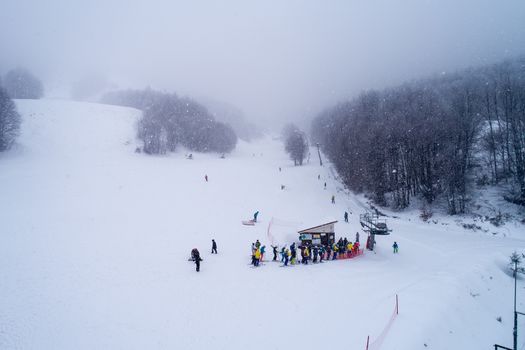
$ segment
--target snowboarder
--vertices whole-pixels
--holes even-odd
[[[271,260],[276,261],[277,261],[278,247],[279,246],[275,246],[271,245],[271,246],[273,250],[273,259]]]
[[[332,195],[331,200],[332,204],[335,204],[335,195]]]
[[[356,235],[355,242],[359,242],[359,232],[356,232]]]
[[[211,253],[213,254],[217,254],[217,245],[214,239],[212,239],[212,248]]]
[[[253,221],[256,222],[257,222],[257,218],[259,214],[259,211],[256,211],[253,216]]]
[[[398,246],[397,242],[394,242],[393,247],[392,245],[393,249],[393,253],[395,254],[398,253]]]
[[[348,222],[348,212],[345,211],[344,214],[344,218],[345,222],[349,223]]]
[[[196,271],[199,272],[200,270],[200,263],[202,260],[200,256],[200,255],[199,251],[195,248],[191,251],[191,256],[193,261],[195,262],[196,266]]]
[[[205,177],[205,181],[208,182],[208,177],[206,173]]]

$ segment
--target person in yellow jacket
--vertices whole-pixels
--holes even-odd
[[[261,257],[261,254],[260,249],[256,249],[256,250],[254,254],[254,266],[259,266],[259,262]]]
[[[347,245],[347,251],[348,257],[352,256],[353,248],[353,243],[351,242],[350,241]]]
[[[337,256],[339,249],[338,245],[335,242],[333,245],[333,256],[332,260],[336,260],[337,258]]]
[[[308,247],[306,247],[304,251],[304,264],[308,264],[308,260],[310,256],[310,251]]]
[[[284,266],[287,266],[288,264],[289,258],[290,260],[291,253],[289,249],[286,249],[285,252],[284,262]]]

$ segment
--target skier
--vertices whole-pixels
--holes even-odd
[[[290,251],[291,253],[290,258],[291,256],[290,261],[292,265],[295,265],[296,261],[296,258],[297,254],[296,250],[295,241],[290,247]]]
[[[196,266],[196,271],[199,272],[200,270],[200,263],[202,260],[200,256],[200,255],[199,251],[195,248],[191,251],[192,260],[195,262]]]
[[[253,216],[253,221],[256,222],[257,222],[257,218],[259,214],[259,211],[256,211]]]
[[[284,262],[285,258],[286,251],[286,247],[283,246],[280,252],[281,258],[281,262]]]
[[[261,258],[261,253],[259,249],[258,248],[255,252],[254,257],[254,266],[259,266],[259,262]]]
[[[209,176],[205,175],[205,181],[208,182],[208,177]]]
[[[325,191],[327,186],[326,182],[325,181],[324,186]]]
[[[350,256],[352,256],[353,250],[353,244],[352,242],[348,242],[347,247],[347,251]]]
[[[281,172],[281,167],[279,167],[279,172]]]
[[[214,239],[212,239],[212,248],[211,253],[213,254],[217,254],[217,245]]]
[[[260,248],[261,244],[259,241],[260,240],[256,240],[255,244],[255,248],[258,249]]]
[[[324,252],[324,248],[325,247],[321,246],[319,248],[319,262],[322,263],[323,261]]]
[[[291,255],[290,251],[287,248],[284,253],[284,266],[288,266],[288,262]]]
[[[349,223],[348,222],[348,212],[345,211],[344,214],[344,218],[345,222]]]
[[[318,176],[318,180],[320,180],[320,173]]]
[[[271,245],[271,246],[273,250],[273,259],[271,260],[276,261],[277,261],[278,247],[279,246],[275,246]]]
[[[318,256],[319,252],[319,248],[318,250],[317,246],[314,246],[313,249],[313,261],[311,262],[316,263],[317,263]]]
[[[335,204],[335,195],[332,195],[331,200],[332,204]]]
[[[262,263],[263,259],[265,252],[265,246],[263,245],[260,249],[260,260]]]
[[[394,242],[393,247],[392,245],[393,249],[393,253],[395,254],[398,253],[398,246],[397,242]]]
[[[338,246],[335,242],[332,249],[333,251],[333,255],[332,260],[337,260]]]
[[[310,251],[308,247],[309,246],[305,247],[304,254],[304,264],[308,265],[308,261],[310,256]]]
[[[359,232],[356,232],[356,235],[355,242],[359,242]]]

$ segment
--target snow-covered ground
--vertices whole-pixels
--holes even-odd
[[[269,248],[268,225],[275,218],[269,232],[277,244],[290,244],[297,236],[296,231],[329,218],[341,219],[345,210],[350,211],[350,223],[336,223],[336,236],[352,238],[359,229],[358,219],[366,200],[342,190],[328,164],[321,168],[312,153],[312,161],[302,167],[294,167],[284,154],[282,144],[270,138],[248,144],[241,141],[234,153],[224,159],[212,154],[194,154],[194,160],[186,160],[183,151],[168,156],[150,156],[134,153],[137,144],[134,126],[141,112],[129,108],[54,100],[28,101],[16,101],[24,120],[18,144],[0,157],[0,349],[322,349],[329,348],[364,349],[368,334],[374,342],[386,326],[394,308],[395,294],[399,294],[400,313],[384,336],[381,349],[491,349],[494,343],[512,345],[513,280],[505,271],[511,251],[525,251],[525,231],[522,224],[508,224],[501,228],[506,234],[466,230],[455,222],[456,218],[438,218],[437,223],[423,223],[415,212],[396,214],[387,220],[393,231],[390,236],[377,238],[377,250],[354,259],[313,265],[281,268],[279,263],[267,262],[259,268],[249,267],[251,243],[258,239]],[[199,274],[187,259],[192,248],[199,247],[204,259]],[[525,311],[525,282],[519,280],[518,309]],[[241,220],[250,218],[257,209],[260,221],[255,227],[241,226]],[[210,255],[212,237],[218,242],[219,255]],[[400,244],[400,254],[392,255],[391,247],[394,240]],[[525,335],[525,319],[520,319],[521,334]],[[329,203],[333,193],[337,204]]]

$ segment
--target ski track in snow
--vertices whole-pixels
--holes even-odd
[[[489,348],[495,343],[512,344],[512,280],[502,269],[512,251],[525,249],[523,226],[505,227],[508,238],[465,231],[457,225],[435,225],[413,220],[413,213],[396,213],[387,219],[393,234],[377,238],[377,250],[354,259],[287,268],[269,261],[259,268],[249,267],[251,243],[258,239],[267,246],[266,261],[273,257],[266,230],[272,217],[277,218],[270,231],[279,245],[296,239],[298,230],[336,217],[336,237],[354,238],[359,229],[362,243],[367,240],[359,225],[359,215],[366,208],[365,199],[344,189],[327,160],[321,168],[313,156],[310,163],[297,168],[288,160],[281,143],[268,139],[247,143],[240,141],[236,150],[224,160],[213,154],[195,154],[193,160],[184,159],[184,149],[165,157],[136,154],[135,124],[141,112],[129,108],[56,100],[16,101],[24,120],[18,144],[10,151],[0,155],[0,222],[0,349],[242,349],[325,348],[333,339],[347,349],[364,349],[367,336],[378,336],[392,313],[396,292],[400,299],[400,312],[380,349],[422,349],[425,342],[430,349]],[[187,259],[192,248],[198,247],[203,257],[200,274]],[[240,225],[259,209],[260,221],[253,227]],[[217,241],[219,255],[210,255],[212,237]],[[394,240],[400,244],[400,253],[394,256],[390,248]],[[341,219],[346,209],[351,213],[348,224]],[[336,205],[330,203],[331,195],[336,195]],[[521,280],[518,284],[523,297],[524,285]]]

